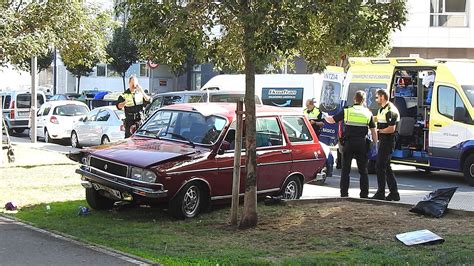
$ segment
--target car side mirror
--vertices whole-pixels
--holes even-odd
[[[457,107],[455,108],[454,117],[454,121],[462,122],[466,122],[467,120],[466,113],[466,109],[463,107]]]
[[[80,117],[79,121],[84,122],[86,122],[87,118],[86,116],[81,118]]]
[[[224,140],[222,141],[224,142],[222,142],[220,147],[218,151],[218,155],[221,155],[225,153],[225,151],[230,150],[231,150],[231,146],[229,142]]]

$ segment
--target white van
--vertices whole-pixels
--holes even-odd
[[[15,133],[19,134],[23,132],[29,128],[29,123],[31,103],[31,92],[26,90],[8,90],[0,93],[1,102],[3,110],[3,116],[5,119],[7,129],[10,135],[11,134]],[[46,95],[41,91],[37,91],[37,109],[46,101]]]
[[[324,73],[320,74],[259,74],[255,75],[255,94],[261,98],[263,105],[269,105],[281,107],[304,107],[306,99],[314,99],[319,102],[320,97],[328,97],[327,101],[333,100],[335,104],[339,104],[339,96],[334,97],[334,92],[340,91],[344,76],[344,72],[342,68],[336,67],[328,67]],[[209,80],[200,90],[238,91],[245,91],[245,75],[241,74],[226,74],[216,76]],[[321,94],[323,87],[332,87],[332,94]],[[331,83],[333,86],[326,86]]]

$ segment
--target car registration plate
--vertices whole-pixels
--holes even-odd
[[[120,191],[113,189],[110,188],[99,184],[93,183],[93,185],[94,189],[98,190],[102,190],[106,191],[113,196],[119,199],[122,199],[122,195]]]

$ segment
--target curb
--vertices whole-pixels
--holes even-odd
[[[142,266],[155,265],[162,265],[143,258],[123,252],[107,247],[97,244],[85,241],[73,236],[63,233],[51,230],[43,229],[36,227],[31,223],[14,218],[4,214],[0,214],[0,221],[5,221],[22,226],[31,230],[44,234],[48,235],[55,238],[60,239],[79,246],[117,258],[133,264]]]
[[[346,201],[353,202],[363,203],[375,205],[389,205],[401,207],[412,208],[415,204],[402,203],[390,201],[374,200],[370,199],[350,198],[352,197],[342,198],[336,197],[338,198],[331,198],[311,199],[307,199],[289,200],[287,201],[283,200],[283,204],[289,206],[293,206],[309,204],[317,203],[334,202],[342,202]],[[446,213],[458,215],[463,216],[474,217],[474,211],[468,211],[464,210],[452,209],[448,208]]]

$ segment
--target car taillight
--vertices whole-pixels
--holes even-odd
[[[14,119],[15,117],[14,108],[15,110],[15,101],[12,101],[11,105],[10,109],[11,107],[10,115],[10,119]]]
[[[57,118],[55,116],[51,116],[50,118],[50,122],[54,124],[59,124]]]
[[[120,131],[125,131],[125,129],[124,125],[120,125]]]

